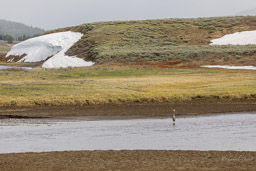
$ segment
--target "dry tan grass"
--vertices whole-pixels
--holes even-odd
[[[10,47],[6,46],[0,45],[0,53],[7,53],[10,49]]]
[[[0,106],[62,106],[66,105],[77,106],[101,104],[116,104],[133,103],[166,102],[189,101],[195,99],[229,100],[240,99],[255,99],[256,89],[256,71],[205,69],[136,69],[132,68],[124,69],[120,68],[104,69],[93,68],[95,69],[52,70],[44,70],[38,69],[30,71],[0,71]]]

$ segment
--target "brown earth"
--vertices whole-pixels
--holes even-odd
[[[7,61],[5,57],[6,54],[0,53],[0,61]]]
[[[26,54],[24,54],[20,56],[12,56],[6,57],[5,58],[6,54],[0,54],[0,61],[2,62],[6,62],[10,60],[11,58],[13,62],[17,62],[22,59],[22,58],[26,56]]]
[[[255,64],[255,60],[254,58],[255,54],[252,56],[248,56],[243,58],[240,60],[229,60],[225,62],[226,61],[220,60],[218,61],[216,60],[213,62],[210,61],[211,58],[203,60],[197,61],[198,60],[192,61],[147,61],[135,62],[131,62],[116,64],[112,64],[96,65],[92,67],[102,67],[125,66],[134,67],[153,68],[199,68],[203,65],[226,65],[249,66],[254,66]]]
[[[97,170],[256,170],[256,152],[234,152],[229,151],[225,152],[209,151],[165,151],[141,150],[137,151],[91,151],[69,152],[60,152],[38,153],[10,154],[0,154],[0,171],[16,171],[20,170],[33,171],[43,171],[45,170],[60,171]]]
[[[66,106],[56,107],[52,106],[44,107],[25,108],[19,107],[0,107],[0,118],[31,118],[35,117],[64,118],[68,117],[71,118],[91,118],[95,119],[100,118],[108,118],[112,119],[119,118],[127,118],[134,117],[132,118],[145,117],[167,117],[173,114],[172,110],[175,109],[178,115],[189,115],[206,114],[221,113],[244,112],[249,112],[256,111],[256,102],[221,102],[219,103],[215,102],[211,103],[201,102],[186,102],[182,103],[178,103],[172,104],[162,103],[158,104],[154,103],[150,104],[135,104],[113,105],[106,105],[78,106],[72,106],[74,107]]]

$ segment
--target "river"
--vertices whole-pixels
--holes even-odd
[[[17,69],[32,69],[32,67],[27,67],[15,66],[1,65],[0,66],[0,70],[14,69],[12,68]]]
[[[124,120],[93,120],[49,119],[33,119],[27,120],[19,119],[4,119],[0,120],[0,153],[35,152],[60,151],[95,150],[133,150],[137,149],[170,150],[212,150],[225,151],[229,150],[240,151],[256,151],[256,113],[239,113],[237,114],[224,114],[193,116],[178,116],[175,127],[172,123],[171,118],[136,119]]]

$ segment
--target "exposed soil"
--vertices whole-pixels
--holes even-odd
[[[256,102],[239,102],[211,103],[195,102],[187,103],[183,103],[169,104],[166,103],[162,104],[135,104],[113,105],[107,105],[85,106],[76,106],[46,107],[33,107],[29,108],[15,107],[0,107],[0,118],[38,118],[42,117],[55,118],[67,118],[65,117],[74,118],[79,117],[86,118],[106,118],[108,117],[112,119],[116,118],[125,117],[162,117],[171,116],[173,113],[173,109],[176,109],[177,115],[190,115],[203,114],[222,113],[243,112],[247,112],[256,111]]]
[[[16,154],[0,154],[0,171],[23,170],[29,171],[58,170],[76,171],[79,170],[256,170],[256,152],[231,152],[229,151],[225,152],[207,151],[203,152],[197,151],[143,151],[91,151],[69,152],[32,153]]]
[[[6,61],[5,56],[7,54],[0,53],[0,61]]]
[[[149,61],[133,62],[119,63],[113,64],[115,63],[100,65],[96,65],[92,67],[104,67],[123,66],[135,67],[152,68],[199,68],[203,65],[226,65],[245,66],[255,66],[255,54],[253,55],[244,57],[241,59],[240,60],[236,59],[230,60],[232,59],[226,60],[228,61],[223,61],[223,59],[215,60],[216,61],[211,61],[214,57],[212,58],[200,59],[200,61],[196,60],[186,61]]]
[[[6,54],[0,54],[0,61],[2,62],[6,62],[10,60],[11,58],[13,62],[17,62],[18,61],[27,55],[25,54],[24,54],[20,56],[12,56],[6,57],[5,58]]]

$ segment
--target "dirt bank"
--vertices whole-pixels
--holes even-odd
[[[166,104],[136,104],[114,105],[104,105],[92,106],[72,107],[68,106],[58,107],[38,107],[30,108],[14,107],[0,108],[0,118],[30,118],[37,117],[62,118],[68,117],[72,118],[79,117],[89,118],[91,117],[95,118],[100,117],[161,117],[171,116],[173,114],[172,110],[175,109],[178,115],[187,115],[206,114],[221,113],[244,112],[249,112],[256,111],[256,102],[236,102],[214,103],[209,103],[197,102],[195,103],[188,103]]]
[[[47,170],[66,170],[70,171],[85,170],[256,170],[256,152],[225,152],[207,151],[203,152],[195,151],[153,151],[149,150],[145,151],[91,151],[69,152],[32,153],[16,154],[0,154],[0,171],[23,170],[32,171],[36,170],[40,171]]]

